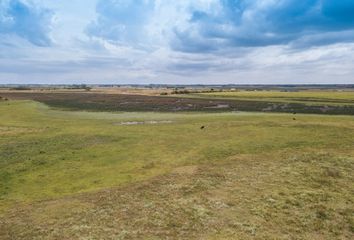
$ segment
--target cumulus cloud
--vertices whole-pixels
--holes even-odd
[[[211,0],[185,0],[181,1],[159,0],[83,0],[61,1],[31,0],[0,0],[0,83],[28,81],[34,82],[97,83],[353,83],[354,67],[354,0],[349,0]]]
[[[350,0],[332,1],[334,0],[308,0],[304,1],[288,0],[220,0],[218,8],[207,11],[193,10],[191,14],[189,27],[183,28],[176,28],[176,38],[172,43],[173,48],[180,51],[195,52],[199,52],[217,50],[233,47],[256,47],[274,45],[287,45],[297,41],[301,42],[300,46],[307,43],[310,46],[319,44],[321,45],[336,42],[344,42],[353,41],[352,35],[345,31],[354,30],[354,1]],[[333,37],[336,32],[340,32],[340,37]],[[322,33],[322,41],[318,40]],[[304,42],[303,38],[305,35],[307,39]]]
[[[87,31],[88,36],[104,39],[115,44],[135,46],[151,46],[159,44],[166,44],[175,51],[200,53],[215,52],[229,48],[250,47],[258,47],[276,45],[288,45],[292,47],[316,46],[342,42],[349,42],[353,41],[351,30],[354,30],[354,1],[350,0],[335,1],[331,0],[307,0],[303,1],[291,0],[205,0],[185,1],[135,0],[100,0],[97,5],[97,19],[88,26]]]
[[[102,0],[97,3],[96,10],[98,16],[97,20],[91,23],[87,28],[88,35],[108,40],[112,42],[123,43],[129,42],[131,44],[141,42],[140,37],[142,37],[143,28],[149,20],[151,12],[154,7],[154,1],[148,0]]]
[[[9,35],[15,35],[27,40],[33,44],[39,46],[49,46],[51,42],[49,35],[50,29],[50,25],[53,14],[50,10],[36,6],[28,1],[14,0],[5,0],[0,2],[0,34],[3,38]]]
[[[86,32],[89,37],[97,38],[108,41],[113,44],[120,45],[128,45],[134,47],[159,47],[169,45],[171,39],[175,37],[175,28],[188,25],[192,9],[196,9],[207,10],[215,0],[174,1],[150,0],[99,0],[96,7],[97,20],[91,22],[87,27]]]

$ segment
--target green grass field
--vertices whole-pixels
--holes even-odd
[[[265,239],[354,239],[354,120],[352,116],[332,116],[297,114],[295,121],[293,114],[267,113],[104,113],[54,110],[42,104],[31,101],[0,101],[0,239]],[[217,93],[216,97],[283,99],[282,93],[258,96],[253,93]],[[320,94],[314,96],[328,102],[341,101],[354,102],[353,96],[348,93],[333,93],[331,99]],[[309,97],[301,94],[294,93],[294,98]]]
[[[197,94],[193,94],[194,96],[201,97],[212,97],[224,99],[247,100],[262,101],[271,102],[294,103],[303,103],[311,105],[354,105],[354,91],[321,91],[303,91],[293,92],[271,91],[240,91],[218,92],[205,93]]]

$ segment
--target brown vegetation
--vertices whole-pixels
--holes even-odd
[[[28,100],[33,100],[41,102],[53,107],[70,109],[75,110],[104,111],[160,111],[164,112],[193,111],[250,111],[273,112],[291,112],[329,114],[343,114],[354,115],[354,106],[333,106],[307,105],[300,103],[289,103],[239,100],[225,99],[176,97],[164,96],[153,96],[125,94],[112,94],[92,92],[21,92],[10,91],[6,92],[1,92],[1,95],[11,99]]]

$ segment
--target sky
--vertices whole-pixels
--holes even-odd
[[[159,84],[354,84],[354,0],[176,0],[63,0],[59,1],[47,0],[0,0],[0,84],[148,84],[152,83]]]

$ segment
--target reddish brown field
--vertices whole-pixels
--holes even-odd
[[[335,106],[307,105],[299,103],[279,103],[260,101],[255,101],[207,98],[198,98],[163,96],[157,96],[152,94],[146,95],[142,90],[141,94],[133,94],[128,91],[124,94],[120,93],[98,92],[68,91],[61,92],[55,91],[50,92],[48,91],[2,91],[0,94],[3,98],[7,98],[15,100],[32,100],[44,103],[52,107],[75,110],[102,111],[152,111],[167,112],[190,111],[204,111],[208,112],[223,111],[243,111],[266,112],[289,112],[327,114],[339,114],[354,115],[354,106]]]

